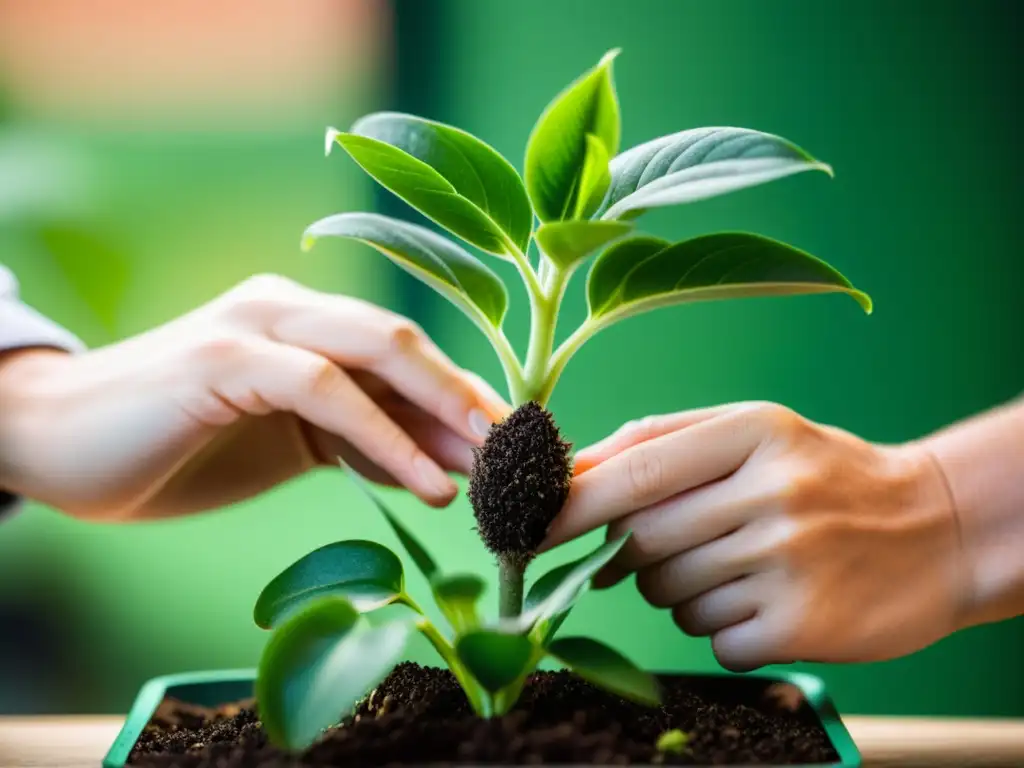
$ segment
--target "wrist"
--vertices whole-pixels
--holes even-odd
[[[967,577],[967,595],[960,628],[1004,620],[1024,613],[1024,559],[1019,555],[1024,549],[1024,489],[1019,480],[1024,458],[1020,436],[1024,431],[1024,408],[1001,408],[941,431],[918,442],[929,453],[945,479],[959,528]]]
[[[889,485],[893,510],[900,510],[900,519],[894,523],[897,530],[913,529],[919,532],[911,545],[920,551],[907,554],[908,559],[927,551],[926,559],[931,561],[921,572],[921,577],[931,583],[920,585],[940,601],[942,615],[937,626],[940,635],[950,634],[966,626],[966,618],[973,610],[974,594],[969,553],[965,546],[962,523],[954,494],[944,468],[929,445],[919,440],[887,448],[892,458],[891,471],[897,482]]]
[[[39,419],[47,410],[45,393],[49,388],[46,382],[54,381],[72,356],[67,351],[46,347],[27,347],[0,352],[0,450],[0,488],[23,495],[28,490],[24,481],[27,471],[24,447],[30,436],[37,436],[46,429]]]

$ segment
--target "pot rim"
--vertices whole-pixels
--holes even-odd
[[[122,727],[103,760],[101,768],[124,768],[139,737],[160,704],[169,693],[180,699],[210,706],[228,703],[249,697],[256,677],[256,669],[246,668],[179,673],[152,678],[142,686],[129,711]],[[802,764],[803,768],[861,768],[862,760],[859,750],[836,709],[821,678],[807,672],[750,672],[741,676],[773,683],[788,683],[799,689],[815,713],[839,757],[838,762],[823,764]],[[727,672],[677,672],[655,673],[662,677],[714,678],[737,676]]]

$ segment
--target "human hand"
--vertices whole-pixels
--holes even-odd
[[[37,349],[0,356],[0,485],[82,517],[116,519],[178,515],[225,505],[256,494],[319,465],[334,464],[339,456],[373,481],[402,485],[433,506],[449,504],[458,489],[445,471],[469,472],[473,446],[481,443],[491,423],[504,417],[511,409],[481,379],[456,367],[411,321],[357,299],[314,292],[279,276],[261,276],[250,279],[204,306],[161,327],[111,346],[75,356]]]
[[[578,454],[576,476],[568,501],[549,531],[545,549],[607,524],[609,539],[633,532],[621,551],[595,580],[596,588],[609,587],[634,572],[642,596],[655,607],[671,608],[677,626],[692,636],[710,636],[715,655],[724,667],[742,672],[768,664],[798,661],[847,662],[889,659],[917,651],[961,627],[966,578],[956,516],[941,470],[924,449],[913,445],[891,447],[872,444],[835,428],[815,424],[776,404],[745,403],[648,418],[632,424]]]

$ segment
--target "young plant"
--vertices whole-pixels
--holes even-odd
[[[754,130],[724,127],[692,129],[660,137],[619,153],[621,116],[611,68],[618,51],[611,51],[547,105],[528,139],[522,179],[510,163],[484,142],[457,128],[407,114],[384,112],[363,117],[348,131],[327,130],[326,153],[338,144],[374,179],[433,222],[490,257],[512,264],[522,279],[529,302],[531,323],[527,352],[521,360],[502,330],[510,296],[502,279],[477,256],[432,229],[372,213],[339,213],[313,223],[303,235],[303,250],[325,235],[362,241],[449,299],[481,330],[499,356],[515,413],[491,431],[473,464],[469,493],[482,541],[496,557],[499,569],[499,621],[483,623],[476,608],[485,584],[477,575],[442,574],[435,561],[370,493],[416,565],[430,581],[434,599],[455,633],[449,641],[405,592],[401,560],[381,545],[365,541],[330,544],[299,560],[268,585],[256,606],[256,623],[275,630],[261,662],[257,693],[265,728],[274,742],[293,748],[304,747],[397,663],[410,631],[424,632],[462,685],[473,708],[482,716],[501,714],[513,705],[527,676],[544,656],[552,656],[593,682],[641,701],[657,701],[656,682],[610,648],[587,638],[554,639],[555,632],[596,571],[618,551],[625,539],[610,542],[580,561],[559,567],[537,580],[523,602],[525,571],[569,491],[572,475],[571,451],[545,407],[568,361],[586,341],[616,322],[663,306],[718,299],[827,293],[847,293],[868,313],[872,301],[830,265],[793,246],[748,232],[717,233],[675,242],[635,231],[635,221],[650,209],[701,200],[811,170],[832,174],[831,168],[784,138]],[[571,277],[588,261],[586,319],[557,346],[555,335],[561,304]],[[417,619],[372,626],[365,615],[396,602],[412,609]]]
[[[255,693],[265,731],[272,742],[286,749],[302,750],[387,675],[403,655],[409,635],[418,630],[427,638],[461,685],[472,708],[481,718],[502,715],[513,706],[530,674],[545,657],[552,657],[593,683],[635,701],[653,705],[660,701],[657,681],[607,645],[586,637],[555,638],[556,632],[589,585],[591,577],[617,553],[629,536],[608,542],[584,558],[553,569],[534,583],[518,617],[488,623],[482,620],[477,605],[485,590],[485,580],[473,574],[447,573],[358,476],[348,472],[392,528],[409,557],[429,583],[433,599],[454,633],[451,639],[441,632],[406,590],[403,563],[389,548],[371,541],[343,541],[321,547],[289,566],[266,586],[255,604],[254,619],[261,628],[274,630],[260,661]],[[411,609],[413,618],[371,624],[366,615],[394,603]]]

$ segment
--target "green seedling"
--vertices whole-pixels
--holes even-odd
[[[658,703],[657,681],[597,639],[554,637],[595,573],[620,550],[629,534],[538,578],[524,598],[526,569],[569,492],[572,458],[546,405],[567,363],[586,341],[617,322],[659,307],[718,299],[845,292],[869,313],[872,301],[829,264],[797,248],[756,234],[729,231],[673,242],[637,230],[636,221],[648,210],[698,201],[808,171],[832,174],[831,168],[782,137],[749,129],[717,127],[686,130],[657,138],[620,153],[620,118],[611,51],[547,105],[528,139],[522,178],[508,161],[481,140],[457,128],[407,114],[384,112],[362,117],[347,132],[327,131],[326,152],[339,145],[369,175],[432,222],[481,252],[482,258],[425,226],[370,213],[344,212],[314,222],[303,235],[303,249],[328,236],[364,242],[451,301],[481,330],[498,355],[515,413],[491,430],[473,465],[469,494],[482,541],[495,556],[499,571],[498,618],[485,621],[477,608],[486,582],[474,574],[446,573],[357,475],[350,474],[388,521],[407,554],[426,579],[451,632],[443,633],[406,592],[402,559],[373,541],[343,541],[315,550],[285,570],[264,589],[255,608],[256,624],[274,631],[261,660],[256,690],[261,716],[271,741],[288,749],[303,749],[390,672],[401,656],[410,632],[423,632],[460,683],[475,711],[484,718],[503,714],[513,706],[528,676],[548,656],[590,681],[639,702]],[[485,259],[507,262],[519,274],[529,300],[531,328],[525,357],[520,358],[503,331],[510,293]],[[557,345],[555,337],[560,308],[571,279],[586,263],[587,318]],[[411,618],[373,624],[367,616],[386,605],[405,605]]]
[[[533,583],[520,615],[488,623],[481,619],[478,604],[486,584],[477,574],[447,573],[360,477],[349,470],[352,479],[384,517],[415,566],[428,581],[435,603],[451,628],[451,637],[440,630],[406,590],[403,561],[387,547],[372,541],[342,541],[319,548],[288,567],[266,586],[255,605],[254,619],[261,628],[274,630],[260,663],[255,691],[267,737],[280,746],[296,750],[306,747],[388,673],[401,658],[408,636],[417,630],[427,638],[459,682],[475,712],[483,718],[505,714],[515,702],[528,677],[546,656],[555,659],[591,682],[637,702],[654,705],[660,701],[657,681],[609,646],[587,637],[554,637],[558,629],[589,585],[591,577],[619,551],[628,536],[608,542],[580,560],[556,568]],[[410,617],[373,625],[365,615],[395,603],[410,608]]]
[[[659,753],[680,755],[686,750],[689,738],[687,734],[678,729],[673,729],[662,734],[657,741],[656,748]]]

